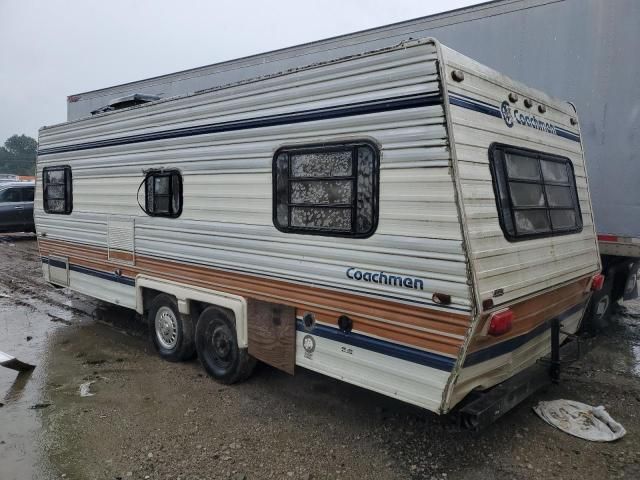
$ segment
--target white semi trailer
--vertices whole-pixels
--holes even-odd
[[[640,102],[640,63],[631,60],[628,53],[640,48],[640,3],[633,0],[500,0],[243,58],[75,95],[68,96],[68,121],[90,116],[94,113],[185,94],[288,70],[301,66],[397,44],[408,39],[435,36],[448,45],[513,78],[545,91],[556,97],[572,100],[582,120],[582,136],[590,180],[591,193],[604,273],[607,279],[603,289],[594,295],[586,324],[603,327],[617,300],[637,297],[637,273],[640,262],[640,195],[636,184],[640,175]]]

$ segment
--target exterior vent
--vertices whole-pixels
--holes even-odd
[[[136,93],[111,100],[107,105],[91,112],[92,116],[93,115],[110,111],[122,109],[155,101],[160,99],[161,97],[154,95],[142,94]]]

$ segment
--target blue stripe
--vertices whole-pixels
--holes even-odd
[[[500,110],[499,108],[492,104],[476,98],[459,93],[455,92],[450,92],[450,97],[456,97],[462,99],[466,99],[466,100],[475,104],[480,104],[490,108],[498,111]]]
[[[51,266],[59,268],[65,268],[66,270],[66,263],[61,261],[57,260],[50,259],[46,257],[42,258],[43,263],[49,264]]]
[[[525,334],[499,343],[467,355],[464,363],[464,367],[468,367],[491,359],[513,351],[543,333],[550,328],[550,321],[547,321]],[[562,313],[556,317],[561,321],[580,311],[584,308],[585,302],[581,302]]]
[[[455,363],[456,359],[442,355],[417,349],[378,339],[364,335],[352,332],[346,333],[339,330],[339,329],[317,324],[310,330],[305,329],[301,320],[297,320],[296,325],[297,330],[312,335],[361,348],[385,355],[430,367],[444,371],[451,371]]]
[[[489,115],[499,118],[503,118],[502,117],[500,110],[495,107],[486,104],[478,103],[451,95],[450,94],[449,101],[451,104]]]
[[[40,156],[49,154],[67,152],[160,140],[241,130],[267,127],[346,117],[397,110],[437,105],[442,103],[441,95],[418,94],[386,98],[363,102],[321,108],[283,114],[259,117],[240,121],[233,121],[182,128],[96,141],[58,147],[45,148],[38,151]]]
[[[69,264],[69,270],[111,281],[130,286],[135,286],[135,279],[128,277],[85,267],[73,264]],[[64,268],[66,267],[65,263],[60,261],[52,260],[46,257],[42,257],[42,262],[55,267]]]
[[[502,118],[502,114],[500,108],[480,100],[471,97],[456,93],[449,93],[449,103],[460,107],[499,118]],[[556,135],[576,142],[580,142],[580,136],[577,134],[558,126],[554,125]]]
[[[567,130],[557,127],[556,128],[555,126],[557,135],[567,139],[572,140],[576,142],[580,142],[580,136]]]

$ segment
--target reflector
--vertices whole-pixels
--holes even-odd
[[[488,334],[494,336],[498,336],[506,333],[511,330],[513,321],[513,312],[510,310],[503,310],[495,313],[491,316],[488,330]]]
[[[591,290],[594,291],[598,291],[602,289],[605,280],[605,276],[603,274],[599,273],[592,278],[591,286]]]

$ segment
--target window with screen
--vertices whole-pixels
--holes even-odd
[[[373,234],[377,226],[378,207],[378,183],[379,157],[377,149],[371,144],[362,142],[335,145],[312,146],[300,148],[284,148],[279,150],[274,157],[273,173],[274,225],[283,232],[325,235],[326,236],[368,237]]]
[[[183,186],[180,172],[175,170],[148,171],[145,181],[145,211],[149,216],[179,217],[182,211],[182,190]]]
[[[568,158],[494,143],[490,150],[490,163],[499,215],[500,223],[506,238],[510,240],[516,240],[574,233],[582,230],[582,220],[572,163]]]
[[[59,167],[45,167],[43,170],[43,207],[45,212],[51,214],[70,214],[73,208],[72,195],[72,174],[70,166],[61,166]]]

